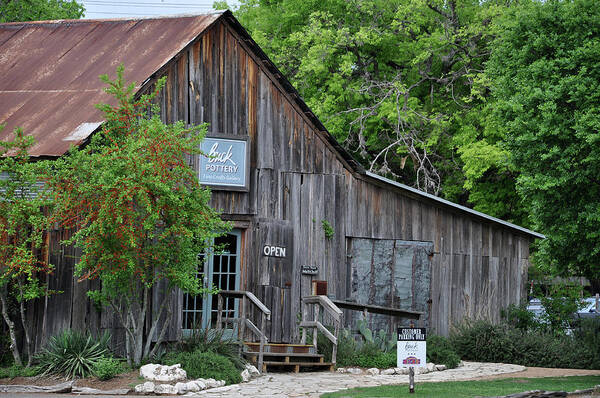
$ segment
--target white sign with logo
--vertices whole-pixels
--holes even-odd
[[[200,156],[199,175],[199,180],[201,184],[219,187],[220,186],[230,189],[248,189],[248,146],[247,139],[242,137],[238,138],[228,138],[206,137],[201,144],[201,148],[204,154]]]
[[[397,357],[397,367],[426,367],[426,328],[398,328]]]

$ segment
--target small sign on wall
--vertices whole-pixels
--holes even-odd
[[[199,169],[199,180],[200,184],[235,190],[247,190],[249,169],[248,165],[249,157],[249,147],[246,137],[228,136],[225,138],[220,137],[206,137],[201,144],[201,150],[205,154],[200,156]]]
[[[426,367],[426,328],[398,328],[397,357],[397,367]]]
[[[302,265],[301,268],[301,273],[304,275],[318,275],[319,271],[319,270],[318,266],[312,265]]]

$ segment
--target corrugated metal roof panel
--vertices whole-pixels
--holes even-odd
[[[123,64],[125,68],[125,80],[141,84],[159,70],[220,17],[222,13],[205,15],[125,20],[69,20],[0,24],[0,124],[6,124],[6,129],[0,133],[0,139],[8,139],[15,127],[22,127],[25,133],[36,137],[36,144],[31,150],[31,156],[59,156],[65,153],[71,144],[77,144],[93,131],[90,126],[99,124],[103,119],[103,114],[93,106],[98,103],[111,101],[111,97],[103,91],[105,85],[97,77],[102,74],[114,75],[117,65]]]

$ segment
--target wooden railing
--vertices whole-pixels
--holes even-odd
[[[331,361],[334,366],[336,362],[337,348],[339,333],[342,323],[343,312],[326,296],[320,295],[318,296],[307,296],[302,298],[302,321],[299,326],[302,328],[301,344],[306,344],[306,331],[309,327],[313,329],[313,345],[316,354],[317,351],[317,336],[319,331],[329,339],[333,344]],[[334,332],[333,334],[319,321],[320,307],[332,318],[334,325]],[[309,306],[313,305],[313,320],[309,320]]]
[[[415,320],[419,320],[423,313],[423,312],[405,310],[397,309],[398,308],[380,306],[376,305],[362,304],[354,302],[334,299],[332,301],[337,307],[350,310],[362,312],[364,318],[366,319],[366,313],[373,313],[387,315],[393,317]]]
[[[263,363],[264,345],[268,342],[265,333],[266,321],[270,320],[271,312],[253,293],[247,291],[227,290],[222,290],[217,293],[218,299],[217,329],[221,329],[223,323],[232,323],[238,325],[238,336],[243,348],[244,336],[246,327],[258,337],[260,342],[258,360],[258,368],[261,373],[263,369]],[[235,318],[228,318],[229,310],[224,320],[222,316],[223,310],[223,297],[231,297],[241,300],[239,312],[239,317]],[[260,328],[255,325],[247,316],[246,311],[246,302],[252,303],[260,312]]]

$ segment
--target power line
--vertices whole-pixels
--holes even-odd
[[[167,7],[180,6],[201,7],[205,7],[212,8],[212,5],[193,3],[164,3],[136,1],[126,2],[106,0],[87,0],[82,3],[89,4],[116,5],[121,6],[139,5],[146,6],[154,6]]]
[[[165,15],[163,14],[151,14],[145,13],[123,12],[116,12],[100,11],[96,12],[92,11],[86,11],[85,13],[85,17],[89,18],[93,15],[90,14],[96,14],[100,17],[104,16],[105,15],[118,15],[126,17],[133,16],[154,16]]]
[[[112,5],[110,4],[100,5],[96,5],[90,4],[90,6],[94,6],[96,8],[100,8],[101,6],[106,7],[118,7],[141,8],[149,8],[172,9],[194,9],[211,10],[213,7],[205,6],[198,6],[194,7],[190,6],[168,6],[168,7],[156,5],[120,5],[116,4]]]

